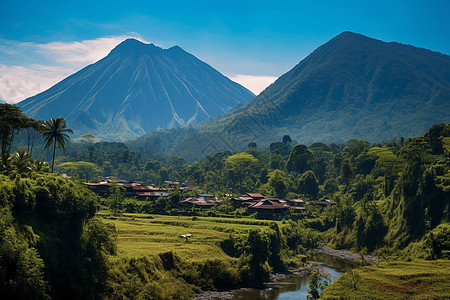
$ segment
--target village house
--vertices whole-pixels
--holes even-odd
[[[251,212],[256,212],[258,218],[267,219],[280,220],[287,216],[288,212],[288,206],[284,205],[279,199],[273,198],[268,199],[264,199],[254,203],[248,206],[248,210]]]
[[[92,191],[100,196],[104,197],[109,195],[109,189],[110,183],[107,181],[102,181],[98,183],[84,183],[88,188],[88,189]]]
[[[156,199],[162,196],[169,196],[166,190],[151,186],[145,185],[140,181],[125,181],[121,180],[116,183],[121,186],[125,189],[124,195],[127,197],[135,197],[140,200],[151,199]],[[84,183],[90,190],[94,192],[103,197],[109,196],[109,191],[112,181],[108,180],[97,183]]]
[[[231,199],[234,207],[236,208],[241,207],[247,207],[255,202],[262,200],[265,198],[264,196],[258,193],[246,193],[238,197],[236,197]]]
[[[196,207],[205,209],[214,207],[214,206],[222,204],[221,203],[221,201],[214,198],[214,196],[210,195],[204,195],[209,197],[203,197],[201,194],[196,197],[192,197],[186,198],[186,199],[179,202],[179,205],[186,208]],[[208,196],[213,196],[211,197]]]
[[[285,201],[285,205],[286,205],[290,208],[294,209],[295,210],[304,210],[306,209],[304,200],[300,199],[287,199],[283,201]]]

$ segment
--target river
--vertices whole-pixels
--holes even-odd
[[[223,300],[221,299],[234,300],[297,300],[306,299],[308,292],[309,274],[304,274],[300,275],[293,275],[274,281],[265,283],[263,289],[247,288],[233,291],[232,293],[218,293],[209,297],[203,299]],[[326,275],[328,281],[333,281],[349,268],[355,267],[356,263],[349,262],[326,254],[316,253],[312,259],[315,261],[320,262],[320,268],[321,274]]]

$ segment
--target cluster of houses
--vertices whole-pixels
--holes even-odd
[[[258,193],[245,193],[238,197],[231,198],[232,203],[234,208],[245,207],[249,213],[256,213],[259,218],[272,219],[282,219],[286,217],[293,211],[302,211],[306,209],[304,200],[300,199],[289,199],[267,198]],[[169,196],[168,190],[162,188],[146,185],[142,182],[136,181],[118,181],[116,183],[124,188],[126,197],[133,197],[139,200],[155,200],[160,197]],[[217,199],[214,195],[204,194],[198,194],[197,196],[186,198],[180,201],[178,205],[185,208],[210,208],[221,205],[222,201]],[[109,180],[96,183],[84,183],[88,188],[101,196],[108,196],[112,182]],[[323,200],[315,200],[308,202],[311,205],[316,205],[322,207],[336,205],[335,201],[327,199]],[[187,189],[187,187],[177,183],[180,189]]]
[[[124,188],[126,197],[133,197],[140,200],[144,200],[148,199],[151,200],[155,200],[162,196],[170,196],[167,190],[152,186],[144,185],[144,183],[139,181],[125,181],[121,180],[116,182],[116,184]],[[110,188],[112,184],[112,180],[106,180],[96,183],[84,183],[90,190],[96,193],[101,196],[108,196]]]
[[[305,205],[305,201],[301,199],[286,199],[270,198],[266,198],[262,195],[257,193],[246,193],[238,197],[232,198],[233,204],[235,208],[240,207],[245,207],[251,212],[256,212],[258,217],[263,218],[277,219],[281,219],[289,214],[289,210],[301,211],[306,209]],[[332,200],[327,199],[325,200],[320,200],[312,201],[309,203],[323,207],[334,205],[336,205],[336,202]]]

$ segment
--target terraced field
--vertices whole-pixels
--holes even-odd
[[[411,261],[413,262],[396,261],[381,263],[352,270],[340,277],[327,288],[321,296],[324,299],[450,299],[450,260],[444,260],[429,261],[423,260]]]
[[[150,256],[171,251],[178,256],[194,261],[202,261],[209,258],[230,259],[221,249],[218,245],[221,241],[227,238],[231,235],[235,236],[253,229],[263,229],[268,227],[272,221],[263,221],[251,219],[240,219],[205,217],[166,216],[160,215],[138,214],[125,214],[118,216],[114,216],[107,212],[102,212],[98,214],[104,221],[114,223],[118,232],[118,255],[124,257],[139,257],[148,255]],[[180,236],[188,234],[193,236],[186,238]]]

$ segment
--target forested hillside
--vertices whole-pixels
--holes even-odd
[[[0,118],[2,149],[0,165],[0,295],[6,298],[66,299],[151,297],[159,299],[188,299],[201,290],[222,289],[258,283],[269,278],[270,273],[304,266],[305,257],[319,244],[360,253],[370,253],[394,263],[387,266],[398,280],[402,278],[392,266],[399,259],[448,260],[450,251],[450,124],[433,125],[425,135],[407,140],[401,138],[388,142],[370,145],[366,140],[351,140],[341,144],[294,145],[287,135],[263,149],[252,143],[244,152],[218,152],[192,164],[181,158],[161,155],[150,157],[131,151],[122,143],[97,143],[87,135],[82,143],[67,144],[67,151],[56,155],[55,170],[66,175],[51,173],[51,164],[32,158],[24,149],[14,152],[15,136],[37,124],[14,107],[3,103]],[[231,198],[245,192],[262,193],[266,198],[301,199],[306,202],[305,210],[291,210],[280,220],[256,220],[262,216],[232,204]],[[155,200],[126,198],[123,191],[114,184],[108,197],[101,198],[87,189],[83,182],[101,180],[108,176],[113,179],[139,180],[169,190],[169,196],[162,196]],[[195,197],[203,192],[217,196],[220,204],[211,208],[182,208],[178,202],[185,197]],[[166,185],[167,180],[187,183],[189,188],[184,190]],[[363,274],[366,269],[344,276],[344,284]],[[335,204],[321,207],[312,201],[329,198]],[[419,270],[430,264],[422,262],[410,264]],[[427,279],[428,284],[442,292],[440,286]],[[188,236],[195,236],[195,243],[189,243]],[[171,288],[168,282],[176,282],[177,289]],[[184,235],[188,228],[194,235]],[[365,282],[360,288],[372,286]],[[42,151],[35,148],[35,155]]]
[[[267,197],[298,198],[309,200],[330,198],[338,202],[338,206],[324,215],[318,212],[314,215],[321,218],[330,237],[330,244],[337,248],[384,252],[389,253],[409,246],[410,251],[422,251],[418,255],[422,257],[441,256],[440,247],[449,247],[438,241],[438,248],[429,253],[430,238],[439,240],[447,229],[442,223],[449,220],[450,179],[449,175],[450,125],[433,125],[424,136],[406,140],[402,138],[389,142],[371,145],[365,140],[353,140],[340,144],[314,143],[308,147],[304,145],[293,145],[289,136],[285,136],[282,141],[272,143],[268,149],[262,149],[249,145],[248,151],[237,153],[225,152],[217,153],[197,162],[188,163],[185,159],[158,155],[150,158],[129,150],[125,145],[102,143],[94,144],[94,164],[97,176],[110,175],[129,180],[141,180],[149,184],[161,185],[167,180],[184,182],[202,191],[221,197],[230,190],[237,194],[244,192],[259,192]],[[76,156],[67,156],[65,160],[89,160],[86,145],[80,145],[67,152]],[[72,164],[72,174],[88,179],[74,162],[59,165],[60,170],[69,171]],[[425,236],[424,240],[416,244],[409,244],[413,241],[419,241]]]

